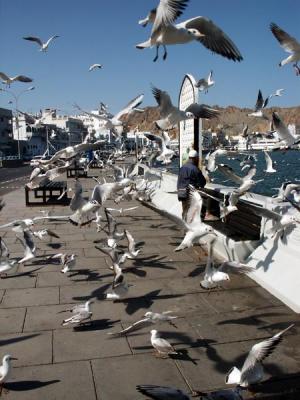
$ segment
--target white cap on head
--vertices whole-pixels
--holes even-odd
[[[198,157],[198,152],[195,150],[190,150],[189,153],[189,158],[194,158]]]

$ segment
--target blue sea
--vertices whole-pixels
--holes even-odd
[[[287,181],[296,182],[300,182],[300,150],[289,150],[287,151],[277,151],[269,153],[273,161],[273,168],[278,171],[275,173],[269,173],[263,172],[266,168],[264,153],[261,151],[254,152],[257,158],[256,166],[257,172],[253,179],[256,180],[264,179],[263,181],[256,184],[250,191],[267,196],[272,196],[276,194],[278,189],[282,183]],[[248,169],[241,171],[240,161],[241,162],[245,156],[242,155],[235,159],[225,156],[219,156],[216,163],[229,165],[234,170],[237,175],[243,176],[247,174]],[[235,186],[236,184],[230,181],[220,173],[217,171],[211,174],[210,174],[213,183],[222,184],[228,186]],[[171,164],[167,166],[168,171],[178,175],[179,163],[179,158],[176,158]]]

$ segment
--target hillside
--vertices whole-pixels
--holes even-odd
[[[226,134],[233,135],[241,133],[244,124],[248,124],[250,132],[255,131],[265,131],[269,129],[269,122],[258,118],[248,117],[247,114],[253,111],[251,109],[243,108],[239,108],[235,106],[230,106],[222,108],[215,105],[211,107],[220,110],[220,115],[218,119],[207,121],[209,120],[204,120],[204,128],[215,130],[218,126],[222,126]],[[157,131],[154,121],[160,118],[157,107],[146,107],[144,113],[135,112],[129,116],[127,124],[128,124],[129,129],[134,129],[138,126],[139,131],[150,131],[154,132]],[[293,123],[299,126],[300,124],[300,106],[297,107],[283,108],[272,107],[265,110],[266,115],[271,119],[273,110],[277,112],[286,124]],[[177,130],[174,130],[174,134],[177,134]]]

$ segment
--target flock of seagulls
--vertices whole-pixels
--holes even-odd
[[[68,214],[60,216],[45,215],[15,220],[0,226],[0,230],[12,229],[24,251],[21,258],[13,258],[5,240],[0,236],[0,277],[6,276],[37,257],[39,249],[36,242],[52,237],[59,239],[60,235],[52,230],[35,227],[41,222],[61,221],[78,227],[87,226],[105,236],[95,242],[95,248],[109,257],[112,265],[108,267],[113,274],[111,286],[102,299],[113,303],[129,297],[131,284],[126,281],[126,263],[130,260],[137,260],[143,250],[128,229],[122,230],[116,215],[126,215],[138,207],[122,208],[108,208],[105,204],[108,199],[113,199],[117,205],[124,200],[150,201],[161,179],[161,173],[152,167],[152,163],[170,164],[175,153],[171,148],[169,131],[183,121],[196,118],[216,119],[220,112],[205,104],[193,103],[184,110],[174,106],[168,93],[152,85],[152,92],[158,106],[161,119],[154,121],[160,133],[155,135],[151,133],[144,135],[156,145],[142,149],[137,156],[137,161],[127,168],[113,164],[117,161],[126,157],[122,135],[126,119],[133,112],[144,112],[139,108],[145,95],[141,94],[130,101],[124,108],[114,115],[108,112],[108,107],[102,102],[98,114],[90,113],[75,105],[84,114],[102,121],[115,137],[116,147],[107,154],[103,140],[94,141],[92,136],[77,145],[69,146],[54,153],[49,160],[43,159],[37,160],[26,186],[31,190],[60,178],[65,171],[77,163],[81,155],[89,151],[93,154],[93,162],[112,173],[112,181],[95,179],[93,190],[86,196],[80,180],[75,180]],[[222,286],[234,274],[245,274],[253,272],[253,268],[232,259],[217,264],[213,257],[216,235],[212,227],[204,224],[202,216],[203,197],[210,197],[219,203],[220,217],[223,221],[238,208],[238,204],[243,198],[260,180],[254,179],[257,173],[256,157],[246,152],[241,171],[249,170],[241,176],[227,165],[217,161],[220,156],[239,157],[223,149],[217,149],[205,158],[205,172],[207,176],[217,171],[235,184],[222,200],[190,185],[188,189],[188,208],[185,220],[178,218],[166,211],[156,210],[178,224],[185,231],[181,242],[173,251],[182,251],[204,240],[208,249],[205,271],[198,285],[208,291]],[[154,62],[158,60],[160,46],[164,49],[163,60],[167,58],[167,46],[197,41],[212,52],[235,62],[241,62],[243,58],[237,46],[221,28],[208,18],[200,16],[176,23],[187,7],[189,0],[159,0],[158,6],[138,22],[142,27],[152,24],[149,40],[135,46],[139,49],[156,47]],[[263,362],[281,342],[285,333],[294,327],[290,326],[270,338],[256,344],[250,350],[241,369],[234,366],[225,377],[225,383],[236,386],[228,391],[219,391],[219,398],[242,399],[240,389],[264,380]],[[272,237],[278,236],[282,238],[300,222],[299,214],[282,214],[265,208],[252,205],[253,212],[271,222],[271,227],[267,233]],[[176,320],[179,316],[168,310],[160,312],[148,311],[143,317],[120,331],[108,333],[113,336],[129,335],[141,329],[168,323],[177,329]],[[279,63],[281,67],[291,62],[299,76],[300,43],[272,22],[269,28],[282,47],[292,55]],[[91,324],[93,316],[92,305],[95,301],[91,299],[62,312],[72,314],[62,320],[62,326]],[[178,389],[165,386],[149,385],[138,385],[137,390],[148,397],[156,399],[190,399],[189,395]],[[151,329],[149,339],[157,357],[167,358],[179,354],[170,342],[156,329]],[[280,189],[274,201],[280,203],[288,200],[295,209],[300,213],[300,185],[288,181]],[[277,113],[273,111],[272,122],[280,139],[279,147],[289,148],[298,143],[296,138],[290,131]],[[45,258],[46,262],[59,264],[60,272],[69,276],[77,262],[77,254],[59,253]],[[279,89],[264,99],[260,89],[254,110],[249,116],[267,119],[264,111],[272,97],[282,96],[284,89]],[[0,368],[0,389],[9,378],[13,357],[7,354],[3,358]],[[24,40],[37,43],[40,51],[47,52],[49,46],[59,35],[53,35],[45,43],[37,36],[25,36]],[[205,93],[215,85],[212,69],[207,78],[201,78],[194,86]],[[11,77],[0,71],[0,78],[8,86],[17,81],[27,83],[33,80],[23,75]],[[44,120],[23,112],[29,125],[43,126]],[[271,156],[265,151],[266,173],[275,173]],[[103,68],[102,64],[95,63],[89,66],[89,72]],[[249,134],[247,125],[242,133],[246,138]],[[143,167],[144,175],[139,174],[139,166]],[[0,198],[0,212],[5,205]],[[127,243],[126,247],[120,244],[124,239]]]

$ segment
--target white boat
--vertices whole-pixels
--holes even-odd
[[[248,143],[246,138],[241,138],[238,143],[235,147],[236,150],[241,151],[252,150],[256,151],[261,150],[273,150],[276,146],[277,148],[280,141],[276,138],[265,138],[259,139],[254,143]]]

